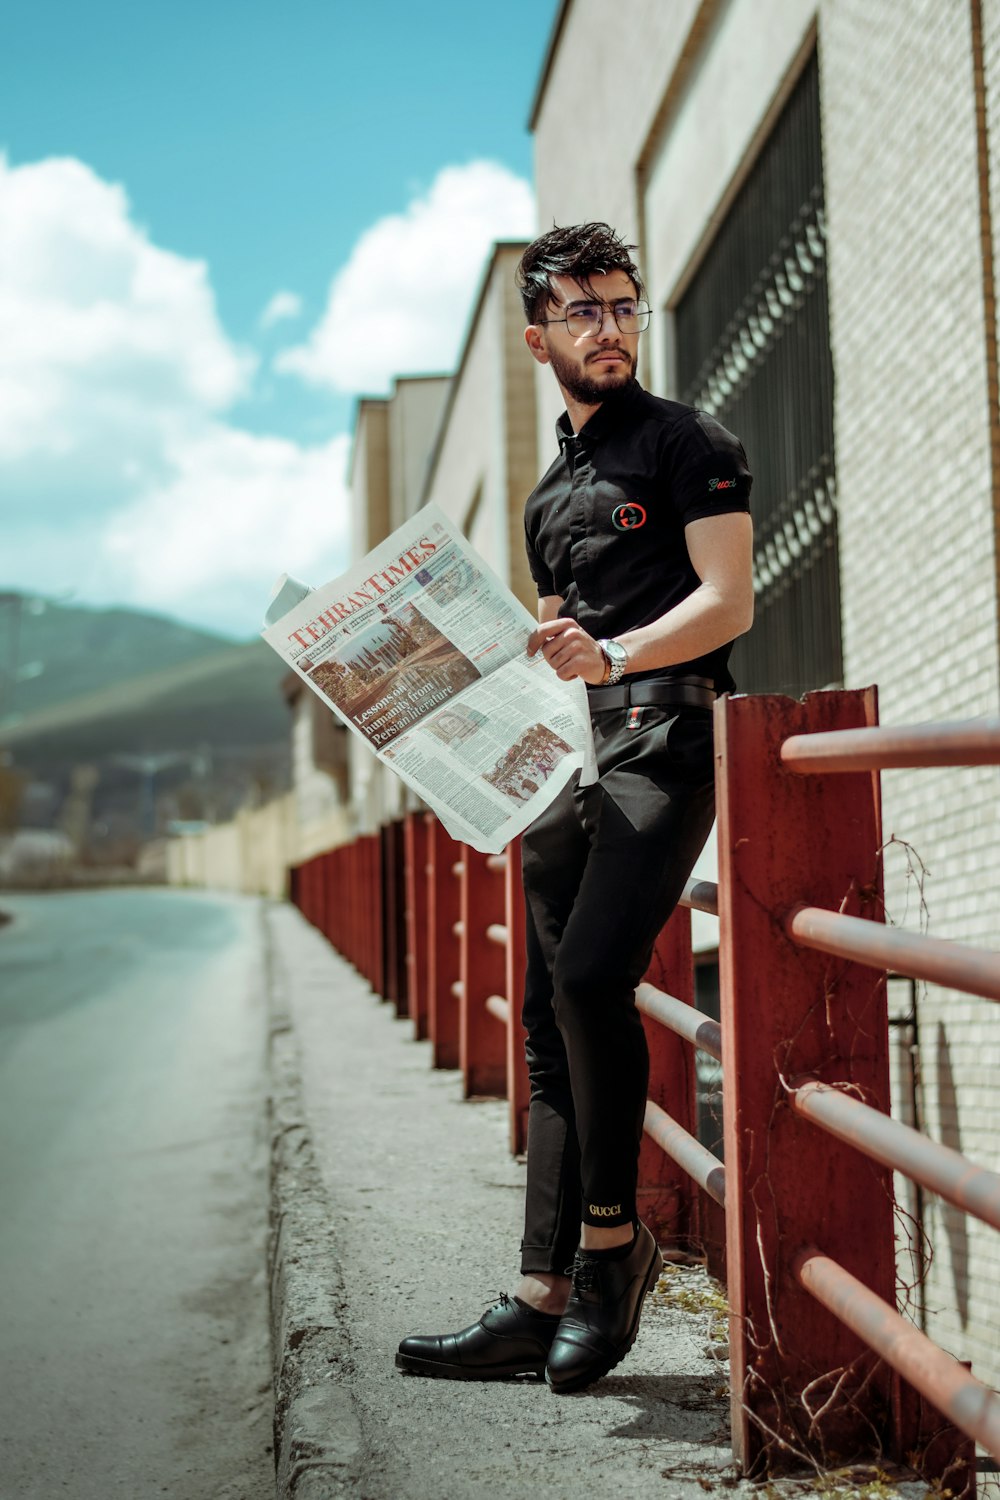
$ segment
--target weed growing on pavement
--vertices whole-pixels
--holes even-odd
[[[704,1316],[707,1323],[706,1334],[711,1343],[721,1346],[727,1344],[729,1308],[725,1295],[717,1282],[710,1277],[703,1266],[687,1266],[667,1263],[650,1297],[652,1305]]]
[[[762,1500],[790,1500],[791,1495],[803,1497],[817,1495],[829,1500],[897,1500],[901,1493],[899,1486],[901,1481],[880,1468],[853,1467],[818,1473],[807,1480],[790,1479],[781,1483],[766,1482],[759,1491]],[[921,1493],[924,1500],[951,1500],[952,1491],[935,1481]],[[903,1480],[908,1495],[913,1494],[913,1480]]]

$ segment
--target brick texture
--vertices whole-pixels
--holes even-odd
[[[830,259],[831,325],[836,383],[835,431],[840,517],[845,672],[849,685],[878,682],[883,722],[957,719],[998,712],[997,601],[976,125],[969,7],[926,0],[885,0],[876,14],[860,0],[832,0],[820,12],[820,66]],[[886,772],[883,779],[885,834],[909,840],[927,867],[923,913],[906,851],[893,845],[885,858],[889,917],[947,938],[995,947],[1000,896],[996,769]],[[996,1170],[1000,1165],[1000,1010],[995,1004],[923,985],[918,994],[923,1121],[928,1133]],[[925,1291],[929,1333],[993,1384],[1000,1380],[995,1330],[1000,1312],[1000,1236],[927,1194],[924,1222],[935,1252]],[[996,75],[999,49],[993,24],[991,56]]]
[[[882,722],[902,723],[996,715],[1000,706],[995,495],[991,440],[1000,418],[989,401],[987,321],[995,328],[997,309],[984,301],[982,201],[1000,237],[1000,0],[981,0],[990,173],[982,195],[970,8],[966,0],[819,0],[816,10],[823,121],[846,682],[879,684]],[[636,1],[616,12],[616,45],[634,59],[624,92],[614,69],[587,71],[607,43],[606,8],[597,0],[573,0],[535,126],[539,224],[605,216],[628,234],[656,231],[645,257],[653,308],[668,307],[687,270],[676,247],[699,246],[753,148],[764,117],[748,119],[743,100],[779,98],[804,32],[801,0],[732,0],[702,32],[702,51],[688,66],[682,107],[663,113],[673,70],[704,7]],[[926,867],[922,902],[905,845],[891,843],[885,858],[890,918],[966,943],[999,947],[1000,843],[996,769],[887,772],[883,778],[885,834],[910,843]],[[1000,1006],[924,985],[918,989],[920,1081],[916,1100],[925,1130],[985,1165],[1000,1169]],[[926,1195],[925,1225],[935,1248],[925,1294],[929,1332],[993,1384],[1000,1384],[1000,1236]],[[712,78],[738,78],[739,98],[705,131],[693,130],[691,109],[709,109]],[[549,424],[559,408],[549,380],[538,383],[540,467],[553,455]],[[679,191],[673,160],[692,160],[691,141],[697,141],[698,193]],[[767,48],[737,48],[741,28],[767,27]],[[895,1068],[901,1114],[911,1106],[906,1069]]]

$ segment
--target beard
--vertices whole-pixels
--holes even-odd
[[[586,363],[582,366],[565,358],[550,347],[548,351],[551,367],[559,383],[572,399],[584,405],[601,404],[608,395],[625,387],[633,380],[636,361],[625,349],[619,351],[625,363],[618,369],[608,370],[599,375],[591,377],[586,374]]]

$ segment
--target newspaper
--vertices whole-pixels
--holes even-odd
[[[341,577],[314,591],[285,574],[277,582],[261,635],[352,731],[427,804],[453,837],[484,853],[497,853],[543,811],[577,771],[585,785],[597,776],[586,689],[582,681],[562,682],[539,652],[529,660],[524,647],[537,622],[437,507],[429,504]]]

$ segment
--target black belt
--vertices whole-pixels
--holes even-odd
[[[673,679],[650,679],[624,683],[607,687],[588,687],[588,704],[593,711],[634,706],[661,705],[689,706],[712,709],[717,696],[713,683],[709,679],[700,677],[686,677]]]

